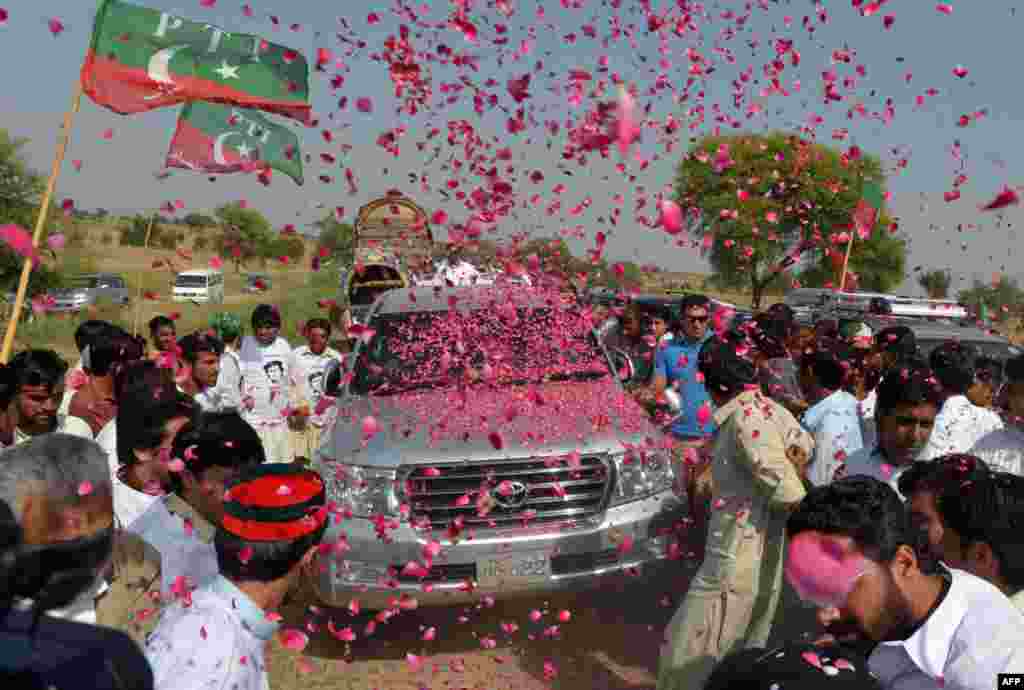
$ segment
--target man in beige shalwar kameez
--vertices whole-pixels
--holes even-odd
[[[699,368],[717,409],[713,417],[718,429],[712,448],[713,506],[705,557],[680,607],[669,624],[659,663],[658,690],[700,690],[718,662],[731,651],[766,645],[781,592],[786,516],[806,495],[802,476],[814,442],[787,410],[758,391],[756,367],[738,354],[733,344],[716,339],[708,342],[701,352]]]

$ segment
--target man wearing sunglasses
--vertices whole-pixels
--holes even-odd
[[[852,635],[875,646],[869,657],[869,667],[885,688],[955,688],[967,690],[988,690],[996,686],[998,674],[1018,672],[1024,667],[1024,616],[994,585],[964,571],[944,569],[932,555],[924,532],[915,526],[896,492],[884,482],[868,477],[852,477],[812,489],[787,521],[786,578],[803,600],[817,606],[819,622],[837,639]]]
[[[658,401],[665,398],[666,389],[670,387],[678,395],[680,402],[679,414],[670,424],[669,431],[674,438],[681,453],[691,454],[698,451],[699,463],[686,462],[688,476],[685,480],[690,504],[690,513],[694,521],[691,530],[696,540],[691,550],[700,555],[703,551],[710,497],[710,458],[700,452],[716,428],[711,418],[710,399],[702,378],[698,372],[698,359],[701,351],[711,334],[708,328],[711,307],[709,298],[702,295],[688,295],[681,302],[682,318],[674,339],[658,346],[655,357],[653,394]]]

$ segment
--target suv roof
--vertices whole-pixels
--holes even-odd
[[[446,311],[450,309],[450,298],[454,297],[456,307],[485,308],[492,306],[496,299],[504,301],[514,301],[526,307],[545,307],[550,305],[546,293],[538,293],[521,286],[466,286],[464,287],[414,287],[389,290],[378,297],[376,314],[391,314],[438,311]]]

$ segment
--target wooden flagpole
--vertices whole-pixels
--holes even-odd
[[[83,89],[81,79],[77,79],[71,106],[64,118],[62,135],[58,145],[53,164],[34,229],[32,244],[33,249],[38,248],[51,200],[68,145],[74,116],[79,110]],[[28,257],[24,261],[16,295],[12,316],[7,325],[0,356],[0,363],[8,363],[26,295],[33,262],[32,257]]]
[[[838,287],[840,291],[845,291],[845,280],[847,273],[848,265],[850,258],[855,236],[857,231],[855,226],[851,231],[850,239],[847,245],[844,261],[842,267],[842,271],[840,281]]]
[[[144,271],[140,270],[138,274],[138,285],[132,331],[133,335],[138,335],[138,324],[140,315],[143,292],[143,277]],[[152,231],[157,215],[155,211],[150,220],[146,232],[143,247],[145,253],[148,249]]]

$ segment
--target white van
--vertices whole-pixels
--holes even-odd
[[[173,289],[173,301],[178,302],[189,301],[211,303],[224,303],[224,277],[221,271],[209,269],[180,272],[176,277]]]

